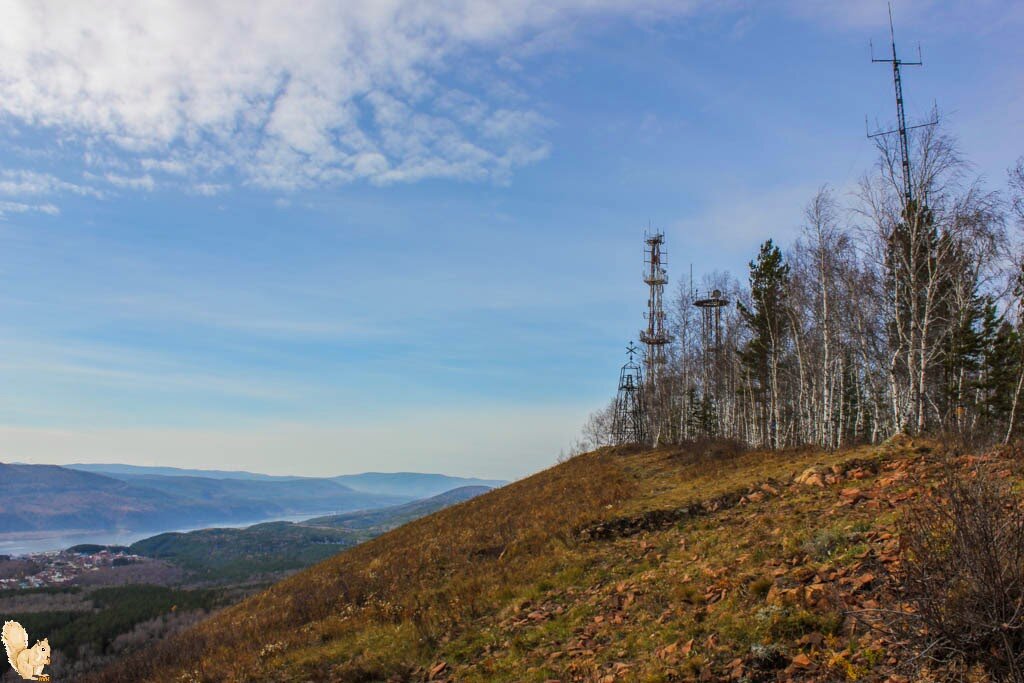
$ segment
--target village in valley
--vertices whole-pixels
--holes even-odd
[[[145,573],[151,581],[162,575],[167,579],[180,573],[165,563],[128,552],[127,548],[90,546],[82,546],[66,550],[36,553],[16,556],[0,555],[0,590],[44,588],[72,585],[125,583],[131,578]]]

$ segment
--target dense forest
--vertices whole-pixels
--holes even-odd
[[[1009,171],[1007,192],[988,190],[950,134],[933,125],[913,129],[909,142],[910,174],[906,179],[898,138],[877,137],[877,161],[850,193],[840,195],[825,185],[806,204],[799,238],[784,247],[767,238],[751,261],[745,284],[726,272],[707,275],[695,292],[684,282],[668,300],[673,339],[661,368],[647,365],[643,396],[647,440],[658,445],[711,437],[735,440],[754,447],[777,448],[812,444],[828,448],[883,440],[896,433],[953,435],[975,443],[1009,441],[1022,427],[1024,407],[1024,257],[1017,231],[1024,229],[1024,156]],[[574,450],[586,450],[613,442],[615,402],[591,415]],[[731,303],[721,309],[720,335],[704,338],[695,299],[717,289]]]

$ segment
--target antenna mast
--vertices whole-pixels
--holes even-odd
[[[918,46],[919,57],[917,61],[910,62],[898,59],[895,41],[891,2],[889,8],[890,37],[892,58],[875,58],[872,45],[872,63],[892,63],[897,113],[897,129],[882,132],[868,133],[869,138],[884,136],[898,131],[902,166],[904,207],[910,207],[914,201],[907,131],[926,126],[933,125],[938,122],[934,120],[919,125],[908,127],[906,121],[902,88],[901,67],[906,66],[920,66],[924,63],[921,58],[920,46]]]

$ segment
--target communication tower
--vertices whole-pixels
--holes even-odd
[[[645,365],[647,365],[648,381],[654,384],[659,380],[665,361],[665,348],[672,340],[665,327],[665,314],[663,304],[663,294],[668,277],[664,267],[666,263],[662,249],[664,242],[664,233],[645,234],[645,264],[647,268],[642,278],[649,288],[648,310],[645,316],[647,320],[647,328],[640,332],[640,340],[646,347]]]
[[[907,127],[902,86],[902,66],[921,66],[923,62],[919,44],[918,49],[919,56],[917,61],[907,61],[900,59],[897,55],[892,14],[892,8],[890,3],[889,8],[890,38],[892,58],[874,58],[873,43],[871,49],[872,63],[888,63],[892,65],[897,117],[897,128],[887,131],[880,131],[867,134],[869,138],[873,138],[898,133],[902,169],[903,193],[903,200],[905,213],[910,213],[910,207],[916,206],[914,200],[908,140],[908,130],[935,125],[939,122],[934,118],[930,121],[918,125]]]

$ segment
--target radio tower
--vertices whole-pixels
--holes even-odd
[[[663,305],[663,291],[668,280],[663,261],[662,246],[664,242],[664,234],[659,232],[652,235],[645,235],[646,250],[644,282],[649,286],[648,310],[646,314],[647,328],[640,332],[640,340],[646,347],[645,365],[647,366],[648,380],[651,384],[657,384],[665,362],[665,347],[672,340],[665,328],[665,315]]]
[[[872,45],[872,63],[888,63],[892,64],[897,116],[897,128],[887,131],[880,131],[873,133],[868,133],[868,138],[873,138],[898,133],[902,167],[903,197],[905,213],[909,214],[914,201],[907,131],[937,124],[937,119],[919,125],[908,127],[906,121],[902,88],[901,67],[906,66],[918,66],[922,65],[920,46],[918,46],[919,57],[917,61],[910,62],[898,59],[895,40],[891,4],[889,4],[889,13],[891,48],[892,54],[891,58],[875,58]]]
[[[612,429],[614,441],[617,445],[630,444],[641,444],[646,442],[646,437],[643,395],[643,375],[641,367],[634,359],[637,349],[632,340],[627,348],[628,362],[621,369],[617,396],[615,402],[615,410]]]

